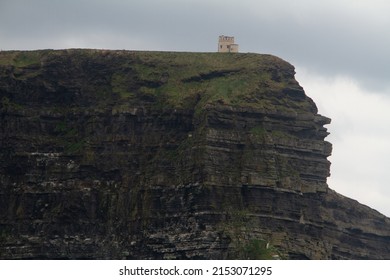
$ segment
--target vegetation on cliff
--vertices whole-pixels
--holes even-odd
[[[204,53],[147,52],[71,49],[67,50],[15,51],[0,52],[0,258],[125,258],[170,259],[272,258],[276,255],[283,258],[384,258],[389,256],[389,220],[380,214],[332,192],[327,186],[326,179],[329,175],[331,144],[324,140],[328,133],[324,126],[331,120],[318,114],[316,107],[294,78],[294,66],[272,55]]]
[[[285,110],[298,111],[313,110],[313,105],[302,93],[302,89],[295,80],[293,67],[279,58],[269,55],[244,54],[195,53],[150,52],[113,51],[97,50],[65,50],[61,51],[44,50],[40,51],[21,52],[9,51],[0,53],[0,65],[4,65],[2,76],[11,73],[16,79],[27,83],[33,79],[40,77],[52,82],[52,86],[70,86],[69,82],[75,83],[72,88],[95,95],[100,104],[110,103],[115,98],[124,99],[119,102],[121,107],[138,105],[142,103],[149,103],[158,108],[172,108],[201,111],[206,104],[217,104],[257,108],[269,111]],[[58,65],[55,73],[49,73],[45,70],[51,65]],[[88,76],[83,80],[77,78],[77,73]],[[296,102],[290,103],[289,97],[293,96]],[[73,71],[65,71],[68,67],[73,67]]]

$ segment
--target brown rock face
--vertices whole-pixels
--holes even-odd
[[[319,259],[390,259],[390,220],[377,212],[329,189],[326,180],[329,175],[331,144],[323,140],[329,134],[324,126],[331,120],[318,114],[316,106],[294,79],[294,67],[273,56],[245,54],[168,53],[84,50],[0,52],[0,259],[194,259],[256,258]]]

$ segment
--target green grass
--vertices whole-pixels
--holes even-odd
[[[0,52],[0,65],[12,65],[16,67],[26,67],[31,65],[38,64],[40,63],[40,59],[42,55],[41,51],[28,51],[18,52],[10,51],[6,51],[4,52]]]
[[[125,99],[133,96],[133,93],[132,93],[128,90],[126,80],[127,82],[126,76],[122,73],[114,73],[111,78],[111,87],[113,92],[119,94],[120,97]]]
[[[265,143],[267,135],[267,132],[263,126],[255,126],[257,127],[253,127],[250,131],[252,137],[254,141],[252,142],[259,143]]]
[[[269,90],[278,90],[281,85],[271,81],[267,72],[261,69],[273,63],[275,58],[271,56],[264,56],[252,54],[229,54],[207,53],[152,53],[138,53],[140,64],[135,65],[135,69],[140,80],[146,80],[153,83],[159,83],[165,74],[168,78],[161,86],[142,91],[155,96],[167,106],[186,109],[196,109],[190,107],[197,106],[202,107],[207,104],[212,103],[231,105],[236,105],[251,106],[262,101],[254,95],[259,92],[259,85],[266,83]],[[214,72],[216,77],[211,77]],[[199,98],[198,102],[194,101]]]
[[[242,255],[242,259],[255,260],[272,260],[274,255],[275,255],[279,256],[275,248],[269,245],[265,240],[256,239],[252,239],[248,241],[247,241],[241,253]]]
[[[292,66],[284,61],[274,56],[244,53],[227,54],[223,53],[207,53],[124,51],[112,51],[100,50],[73,49],[67,50],[15,51],[0,52],[0,65],[13,65],[16,79],[40,78],[41,64],[45,67],[47,61],[56,60],[56,64],[66,63],[65,68],[80,74],[76,78],[85,92],[91,92],[95,95],[98,107],[100,99],[102,104],[111,98],[111,93],[118,97],[119,101],[130,107],[145,102],[158,109],[165,108],[175,108],[200,112],[208,104],[217,104],[237,106],[274,111],[281,107],[296,111],[303,107],[312,106],[306,101],[298,102],[280,94],[284,88],[298,85],[294,79]],[[103,80],[108,82],[104,85],[87,82],[81,78],[90,75],[82,71],[94,71],[85,67],[91,64],[103,65],[98,75],[106,75]],[[273,93],[280,93],[277,97]]]

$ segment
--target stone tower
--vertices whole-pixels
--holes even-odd
[[[218,52],[227,53],[237,53],[238,51],[238,44],[235,44],[234,41],[234,37],[227,36],[221,35],[220,37],[219,35],[218,48]]]

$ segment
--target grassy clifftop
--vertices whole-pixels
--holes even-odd
[[[278,58],[270,55],[248,54],[195,53],[88,50],[71,49],[67,50],[13,51],[0,52],[0,75],[11,77],[21,82],[45,81],[45,86],[55,92],[60,87],[71,88],[100,102],[105,101],[110,102],[115,99],[121,103],[132,104],[148,103],[160,108],[171,107],[181,109],[201,109],[207,104],[217,104],[237,106],[266,110],[277,110],[278,106],[295,110],[313,111],[313,103],[305,95],[302,89],[294,78],[294,70],[293,66]]]

